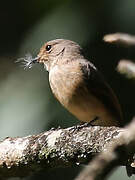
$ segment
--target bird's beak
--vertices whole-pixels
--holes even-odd
[[[44,64],[47,60],[48,62],[48,56],[44,55],[38,55],[36,61],[39,63],[43,63]]]
[[[39,57],[38,56],[34,58],[32,58],[30,63],[32,64],[39,63]]]

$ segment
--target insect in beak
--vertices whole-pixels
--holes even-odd
[[[25,57],[21,58],[20,58],[15,62],[21,62],[21,63],[24,68],[24,69],[31,68],[32,68],[33,64],[38,63],[38,61],[36,61],[40,58],[38,56],[34,58],[32,56],[30,53],[26,54]]]

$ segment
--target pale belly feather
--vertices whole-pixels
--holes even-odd
[[[99,125],[109,125],[109,124],[113,118],[114,118],[101,102],[94,96],[88,91],[83,83],[82,74],[80,74],[80,70],[79,67],[74,67],[72,70],[67,67],[68,68],[61,69],[57,66],[56,66],[50,71],[49,76],[50,85],[52,90],[52,91],[61,104],[66,108],[75,116],[81,121],[84,122],[89,122],[91,121],[97,117],[99,117],[98,122],[95,122],[94,125],[98,124]]]

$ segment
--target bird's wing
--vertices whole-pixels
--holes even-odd
[[[83,72],[84,81],[88,90],[89,91],[99,99],[101,100],[101,101],[109,110],[116,118],[116,119],[121,127],[123,125],[122,118],[122,114],[120,105],[117,98],[111,88],[104,79],[102,75],[91,62],[87,61],[87,63],[85,60],[85,63],[82,62],[80,67]]]

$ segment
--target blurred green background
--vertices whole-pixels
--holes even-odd
[[[46,41],[58,38],[63,38],[73,40],[79,43],[84,48],[86,56],[98,67],[116,93],[120,101],[123,111],[125,119],[125,123],[129,122],[135,113],[134,109],[135,105],[134,99],[135,97],[135,83],[118,74],[115,69],[120,58],[129,58],[135,61],[135,48],[126,48],[104,43],[102,39],[105,34],[119,32],[135,34],[135,1],[131,0],[115,0],[111,1],[107,0],[94,0],[96,1],[88,0],[21,0],[23,1],[15,0],[7,0],[1,2],[0,11],[0,95],[0,135],[1,139],[7,136],[24,136],[38,133],[57,126],[66,127],[71,126],[79,122],[71,115],[55,100],[50,90],[48,82],[48,74],[45,70],[42,65],[34,66],[32,69],[24,70],[14,61],[20,57],[24,57],[26,53],[30,52],[34,57],[38,53],[40,48]],[[73,179],[81,168],[73,168],[57,169],[36,175],[26,179],[53,179],[66,180]],[[119,168],[110,178],[111,180],[119,178],[120,179],[128,179],[124,168]]]

